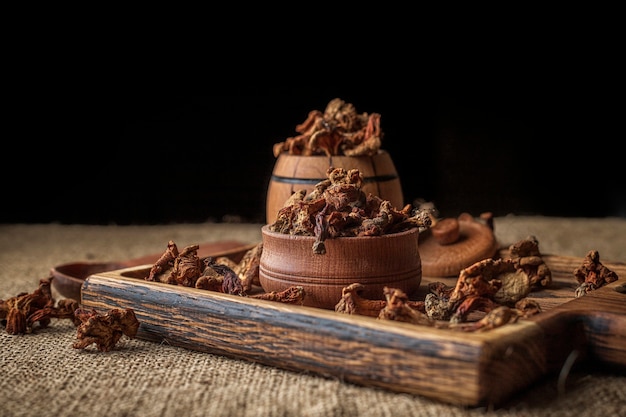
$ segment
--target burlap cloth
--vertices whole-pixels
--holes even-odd
[[[547,376],[498,407],[459,407],[416,396],[357,386],[337,380],[299,373],[162,344],[123,337],[113,351],[102,354],[93,347],[83,350],[71,348],[76,339],[75,327],[67,320],[54,319],[48,327],[27,335],[9,335],[1,328],[0,415],[5,416],[254,416],[398,416],[407,415],[458,416],[626,416],[626,376],[618,371],[590,366],[574,367],[564,384],[558,384],[558,375]],[[157,226],[0,225],[0,299],[7,299],[21,292],[32,292],[53,265],[75,261],[102,261],[126,259],[162,252],[170,238],[182,247],[190,244],[228,239],[251,243],[261,241],[260,224],[217,224],[207,223]],[[530,235],[538,237],[542,253],[582,257],[591,249],[597,249],[603,259],[626,262],[626,219],[575,219],[507,216],[495,219],[496,236],[502,244],[512,243]]]

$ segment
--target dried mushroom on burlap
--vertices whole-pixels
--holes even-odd
[[[329,102],[323,112],[316,110],[310,111],[306,120],[302,123],[296,126],[297,135],[275,144],[273,150],[274,156],[278,157],[281,153],[286,152],[293,155],[301,155],[305,156],[318,155],[332,156],[336,155],[355,156],[370,156],[376,154],[380,148],[383,135],[380,125],[381,115],[377,113],[358,113],[353,105],[344,101],[339,98],[335,98]]]
[[[48,326],[52,318],[69,319],[77,324],[74,314],[75,309],[78,308],[78,301],[71,299],[61,299],[57,304],[52,295],[51,288],[52,276],[40,280],[38,288],[31,293],[21,293],[6,300],[0,300],[0,319],[6,322],[5,328],[8,333],[13,335],[31,333],[35,328],[36,323],[40,329]]]
[[[417,227],[426,228],[430,226],[432,220],[426,211],[414,210],[410,204],[398,210],[388,201],[362,191],[363,176],[359,170],[330,167],[327,171],[327,179],[319,182],[310,193],[295,193],[279,211],[275,222],[268,226],[271,231],[285,234],[311,236],[316,236],[312,251],[317,254],[324,254],[326,249],[324,243],[326,239],[340,237],[373,236],[396,233]]]
[[[111,351],[116,345],[123,335],[132,338],[136,337],[140,324],[135,315],[133,309],[113,309],[104,314],[100,314],[94,309],[88,310],[80,308],[75,311],[76,318],[80,321],[77,331],[77,341],[73,344],[73,348],[78,349],[84,349],[90,345],[95,343],[98,350],[104,352]]]
[[[587,254],[581,266],[574,270],[574,275],[577,281],[580,285],[575,291],[575,296],[578,298],[602,286],[618,280],[618,275],[600,262],[600,256],[598,250],[590,250]]]
[[[21,293],[14,297],[4,300],[0,300],[0,319],[6,320],[6,331],[13,335],[29,333],[33,332],[35,323],[39,323],[39,328],[44,328],[48,326],[52,318],[65,319],[70,319],[77,328],[77,340],[72,347],[82,349],[96,342],[99,351],[109,351],[113,349],[120,338],[124,334],[132,338],[136,335],[139,325],[132,309],[122,311],[113,309],[108,314],[100,315],[94,310],[85,310],[81,308],[78,301],[69,298],[60,300],[56,303],[52,296],[51,287],[52,276],[40,280],[39,287],[31,293]]]

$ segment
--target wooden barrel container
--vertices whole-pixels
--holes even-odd
[[[294,192],[304,189],[308,192],[312,191],[317,183],[328,178],[326,174],[329,168],[359,169],[364,179],[362,189],[365,193],[370,193],[390,202],[395,207],[400,209],[405,205],[400,180],[394,164],[389,154],[381,149],[375,156],[305,156],[283,153],[277,158],[268,187],[266,202],[266,219],[268,224],[274,223],[277,214],[287,200]]]

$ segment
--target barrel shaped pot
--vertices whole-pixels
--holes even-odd
[[[330,238],[325,240],[326,253],[322,254],[314,254],[313,247],[316,237],[285,234],[271,231],[268,224],[262,227],[263,248],[259,268],[259,277],[260,283],[265,292],[282,291],[293,286],[302,286],[304,290],[303,305],[332,310],[341,299],[343,288],[355,283],[361,283],[364,287],[360,295],[366,299],[384,300],[384,287],[400,289],[410,296],[419,289],[422,277],[420,256],[418,251],[419,229],[415,228],[398,233],[376,236]]]
[[[329,168],[359,169],[363,176],[363,183],[361,190],[391,202],[394,207],[401,208],[405,205],[399,176],[389,153],[380,149],[377,154],[370,156],[311,156],[293,155],[286,153],[279,155],[274,166],[271,178],[268,186],[266,202],[266,220],[269,225],[276,220],[278,212],[293,193],[301,190],[312,191],[319,182],[327,179],[327,172]]]

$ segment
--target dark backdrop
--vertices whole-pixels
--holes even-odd
[[[49,222],[99,224],[147,224],[216,221],[265,221],[265,194],[275,160],[271,146],[296,134],[295,126],[305,120],[310,109],[322,110],[335,96],[354,104],[358,113],[380,113],[384,135],[382,147],[391,154],[399,174],[407,204],[419,198],[434,202],[444,216],[456,216],[462,212],[530,215],[602,217],[626,215],[624,159],[619,149],[624,135],[613,127],[622,116],[614,107],[613,97],[591,91],[498,87],[459,92],[431,89],[372,91],[365,88],[360,92],[326,89],[306,91],[301,90],[206,96],[171,96],[114,94],[110,93],[31,98],[13,108],[16,128],[5,139],[3,174],[5,194],[0,222]]]

